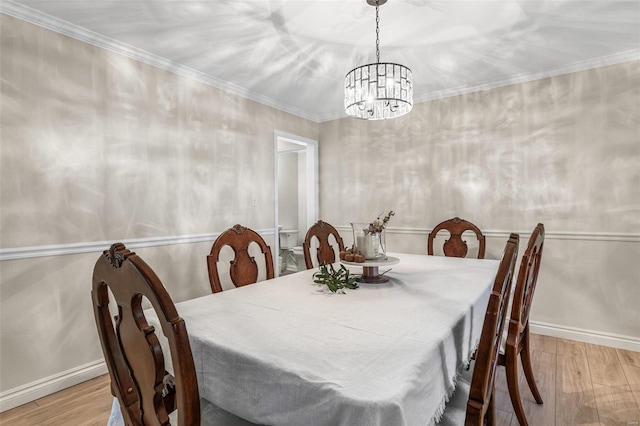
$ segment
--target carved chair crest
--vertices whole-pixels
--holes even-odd
[[[178,425],[200,425],[200,408],[196,374],[186,328],[183,319],[179,317],[172,301],[156,274],[145,262],[121,243],[115,243],[101,255],[95,265],[92,283],[92,297],[97,328],[111,380],[112,393],[118,398],[125,423],[154,425],[169,424],[168,414],[178,408]],[[150,303],[157,316],[164,335],[168,341],[173,362],[173,386],[165,386],[166,369],[164,354],[155,328],[146,321],[144,299]],[[117,316],[112,320],[109,304],[109,289],[117,304]]]
[[[211,288],[214,293],[222,291],[222,284],[218,270],[218,265],[221,249],[227,246],[233,250],[234,257],[230,262],[229,272],[232,283],[236,287],[252,284],[257,282],[259,274],[259,267],[254,257],[249,254],[249,246],[254,243],[258,245],[264,257],[266,272],[266,278],[270,279],[274,277],[273,261],[270,247],[265,242],[263,238],[257,233],[251,229],[237,224],[221,234],[213,244],[210,254],[207,257],[207,261]]]
[[[315,238],[318,240],[318,246],[316,250],[316,258],[319,265],[334,263],[337,259],[336,253],[330,242],[328,237],[333,236],[338,246],[338,252],[344,251],[344,243],[338,232],[333,226],[326,222],[319,220],[316,224],[312,225],[307,232],[303,244],[303,251],[305,259],[305,264],[308,270],[314,267],[311,255],[311,249],[312,239]]]
[[[445,230],[449,232],[450,236],[445,242],[443,246],[443,251],[445,256],[456,257],[465,257],[468,252],[468,246],[466,241],[461,238],[465,231],[470,231],[474,232],[479,242],[478,257],[480,259],[484,258],[485,250],[485,237],[477,226],[465,220],[458,217],[454,217],[439,224],[429,233],[427,251],[429,255],[434,255],[433,244],[435,237],[441,230]]]

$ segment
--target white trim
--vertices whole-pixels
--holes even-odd
[[[303,146],[306,153],[306,165],[307,175],[306,184],[307,204],[306,211],[307,215],[305,227],[303,232],[317,222],[319,213],[319,162],[318,141],[278,130],[274,130],[274,186],[275,190],[274,195],[274,228],[278,230],[279,214],[278,167],[278,155],[284,153],[299,151],[296,149],[287,149],[279,150],[278,145],[279,140]],[[277,265],[278,257],[280,252],[279,241],[276,237],[274,245],[276,247],[273,253],[274,259],[274,264]],[[308,172],[313,170],[313,179],[309,179]],[[276,266],[276,277],[280,275],[279,268]]]
[[[552,70],[540,72],[526,72],[510,76],[506,78],[472,86],[462,86],[455,88],[447,89],[429,93],[414,100],[414,102],[425,102],[465,94],[487,90],[549,78],[588,70],[638,60],[640,60],[640,49],[633,49],[626,51],[617,53],[601,57],[584,60],[565,65]]]
[[[640,338],[629,336],[619,335],[611,333],[606,333],[565,326],[559,326],[552,324],[534,321],[530,321],[530,332],[532,333],[567,339],[577,341],[600,345],[633,351],[640,352]]]
[[[22,4],[9,0],[3,0],[0,4],[0,12],[55,32],[150,65],[194,80],[230,93],[317,123],[319,119],[317,115],[250,90],[226,81],[143,50],[50,15]]]
[[[130,249],[181,244],[190,244],[204,242],[213,242],[220,233],[212,233],[208,234],[200,234],[145,238],[127,239],[116,239],[109,241],[103,241],[80,243],[62,244],[0,249],[0,261],[74,254],[101,252],[107,248],[116,241],[121,242]],[[274,235],[275,231],[272,229],[256,230],[261,236]]]
[[[50,30],[148,64],[167,71],[193,79],[202,83],[314,122],[319,123],[347,117],[344,111],[322,115],[314,114],[263,95],[159,56],[47,14],[12,0],[2,0],[0,4],[0,12]],[[605,56],[576,62],[549,71],[520,73],[500,80],[469,86],[463,86],[431,92],[414,98],[414,104],[420,103],[523,83],[631,61],[640,60],[640,48]]]
[[[108,373],[106,365],[103,360],[99,360],[35,381],[4,392],[0,396],[0,413],[16,407],[33,401],[78,384],[94,378]]]
[[[640,234],[634,233],[591,232],[571,231],[553,231],[545,230],[545,238],[552,240],[563,240],[624,242],[635,243],[640,242]],[[431,232],[432,228],[387,227],[385,231],[389,234],[403,234],[428,236],[429,232]],[[516,232],[522,236],[531,234],[531,230],[522,230],[518,231],[504,230],[481,230],[485,237],[508,238],[511,232]],[[341,225],[335,228],[340,231],[351,232],[352,230],[351,226]]]
[[[274,277],[280,277],[281,265],[279,261],[280,252],[279,229],[279,193],[278,170],[278,157],[279,153],[278,146],[278,132],[276,129],[274,132],[274,232],[278,233],[276,237],[274,237],[274,246],[275,248],[272,254],[274,261]]]
[[[103,251],[115,241],[121,242],[131,249],[179,244],[189,244],[203,242],[213,242],[220,233],[211,233],[209,234],[201,234],[129,239],[116,239],[109,241],[104,241],[11,248],[0,249],[0,261],[85,253],[94,253]],[[598,232],[546,231],[545,238],[551,240],[597,241],[636,243],[640,242],[640,234],[608,233]],[[388,227],[385,231],[390,234],[418,235],[427,236],[431,230],[430,228]],[[521,236],[529,235],[531,231],[483,230],[483,234],[488,237],[503,238],[508,238],[511,232],[518,232]],[[274,228],[255,231],[263,236],[276,235],[277,223]],[[352,232],[351,226],[335,226],[338,231]],[[317,221],[317,217],[309,217],[311,225]],[[276,239],[274,254],[278,252],[278,244]],[[317,199],[314,206],[317,215]],[[275,213],[277,218],[277,209]]]
[[[299,147],[293,147],[280,149],[277,151],[279,155],[280,154],[295,153],[305,152],[306,150],[307,149],[303,146]]]

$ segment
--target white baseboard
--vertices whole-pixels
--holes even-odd
[[[108,371],[104,360],[100,360],[71,369],[7,391],[0,394],[0,413],[8,410],[33,401],[107,373]]]
[[[552,324],[530,321],[530,332],[532,333],[555,337],[616,348],[640,352],[640,339],[629,336],[618,335],[610,333],[605,333],[570,327],[559,326]]]

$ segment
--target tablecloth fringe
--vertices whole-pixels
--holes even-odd
[[[460,375],[457,371],[456,373],[452,378],[452,384],[447,390],[446,394],[443,398],[430,424],[437,424],[441,421],[445,411],[447,404],[454,393],[456,388],[458,379]],[[479,337],[472,346],[474,348],[462,362],[461,367],[465,369],[469,368],[471,363],[472,357],[476,350],[479,343]]]

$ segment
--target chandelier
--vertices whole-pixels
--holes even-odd
[[[379,6],[384,4],[388,0],[366,0],[368,4],[376,7],[376,63],[359,66],[348,73],[345,78],[345,111],[348,116],[368,120],[375,120],[399,117],[411,111],[413,103],[412,73],[410,69],[400,64],[380,62],[379,35]]]

